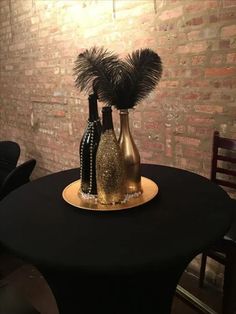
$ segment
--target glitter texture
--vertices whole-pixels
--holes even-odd
[[[96,158],[96,174],[97,182],[98,202],[102,204],[112,204],[119,203],[123,202],[125,198],[124,192],[124,163],[120,148],[115,136],[114,130],[109,129],[104,132],[101,136]]]

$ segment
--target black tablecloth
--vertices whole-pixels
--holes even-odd
[[[70,183],[78,179],[80,170],[76,169],[64,171],[41,178],[23,186],[13,192],[0,203],[0,242],[12,251],[37,265],[42,271],[47,272],[46,279],[50,277],[47,273],[53,270],[55,278],[58,272],[95,276],[113,276],[117,278],[121,276],[145,276],[155,278],[157,286],[173,278],[173,284],[169,283],[171,295],[181,273],[194,256],[225,234],[229,227],[231,215],[231,202],[225,191],[205,178],[187,171],[169,167],[150,165],[142,165],[142,175],[151,179],[157,183],[159,188],[159,193],[153,200],[141,206],[117,212],[93,212],[73,207],[65,202],[62,197],[62,191]],[[165,285],[167,290],[163,289],[168,295],[168,284]],[[130,309],[129,313],[135,312]]]

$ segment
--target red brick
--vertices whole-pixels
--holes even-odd
[[[186,131],[186,126],[184,125],[177,125],[175,128],[175,133],[180,134],[184,134]]]
[[[227,63],[234,63],[235,65],[236,61],[236,52],[231,53],[227,54]]]
[[[209,18],[209,22],[212,23],[216,23],[219,19],[219,17],[215,15],[210,15]]]
[[[184,156],[188,158],[188,159],[191,158],[197,159],[201,160],[203,156],[203,152],[199,151],[199,148],[198,147],[190,146],[185,146],[184,151]]]
[[[161,113],[157,111],[150,111],[146,110],[148,109],[147,107],[145,112],[143,112],[143,115],[144,121],[152,122],[156,122],[162,120],[163,117]]]
[[[190,60],[188,55],[181,55],[179,59],[179,65],[189,66],[190,64]]]
[[[219,48],[222,49],[226,49],[230,48],[230,40],[220,40],[219,43]]]
[[[148,151],[150,150],[154,150],[153,149],[157,151],[164,151],[164,144],[157,141],[152,141],[154,140],[150,141],[150,140],[148,141],[144,141],[146,142],[142,144],[142,149],[144,149]]]
[[[171,88],[175,88],[179,86],[179,81],[173,80],[175,81],[161,81],[159,84],[159,88],[167,88],[165,87]]]
[[[222,80],[222,85],[224,88],[228,88],[232,89],[236,88],[236,79],[227,79],[223,81]]]
[[[25,75],[27,76],[31,76],[33,74],[33,70],[31,69],[27,70],[25,70]]]
[[[203,9],[204,5],[203,3],[198,1],[198,2],[193,3],[195,2],[186,5],[185,8],[184,8],[187,13],[195,13],[201,11]]]
[[[192,65],[201,65],[205,63],[206,61],[206,56],[204,55],[196,55],[198,56],[193,56],[192,59]]]
[[[223,55],[218,53],[218,54],[213,55],[210,60],[210,63],[213,64],[218,65],[216,64],[221,64],[223,61]]]
[[[170,22],[166,23],[161,24],[163,23],[161,23],[158,25],[159,31],[170,31],[174,29],[175,28],[175,24],[173,23],[169,23]]]
[[[199,53],[205,51],[208,47],[208,43],[204,41],[202,42],[200,42],[192,44],[190,51],[190,52],[195,53]]]
[[[57,110],[59,111],[55,111],[53,114],[54,117],[59,117],[57,118],[65,117],[66,116],[66,112],[61,110],[62,111]]]
[[[159,127],[159,126],[157,122],[152,122],[146,121],[148,122],[144,121],[144,125],[145,129],[147,129],[151,130],[149,129],[153,130],[157,129],[158,131]]]
[[[236,6],[236,0],[223,0],[223,7],[231,7]]]
[[[213,8],[217,8],[219,5],[219,4],[218,0],[205,0],[203,1],[197,1],[186,5],[185,7],[185,11],[188,13],[197,13],[204,10]]]
[[[205,3],[204,4],[207,9],[212,9],[219,8],[220,6],[220,4],[218,0],[207,0],[203,2]]]
[[[201,39],[202,35],[200,30],[193,30],[195,31],[190,31],[187,36],[188,36],[188,40],[197,40]]]
[[[195,26],[203,24],[203,18],[201,17],[196,17],[198,18],[193,18],[187,21],[186,24],[188,26]]]
[[[140,149],[140,151],[139,151],[142,162],[145,163],[145,162],[150,163],[150,160],[154,159],[153,158],[153,153],[150,151],[148,151]]]
[[[236,35],[236,25],[229,25],[231,26],[226,26],[221,29],[221,37],[231,37]]]
[[[191,52],[190,51],[190,45],[181,45],[183,46],[179,46],[177,50],[177,52],[183,54]]]
[[[183,99],[190,100],[199,99],[200,94],[195,92],[188,92],[190,93],[185,93],[187,94],[183,95]]]
[[[175,136],[175,139],[177,143],[181,143],[182,144],[194,146],[198,147],[200,144],[200,140],[195,138],[186,137],[182,136]]]
[[[218,105],[195,105],[194,108],[196,112],[206,113],[211,114],[218,113],[222,113],[223,111],[223,107]]]
[[[224,12],[224,11],[220,13],[219,18],[220,21],[235,21],[236,15],[236,11]]]
[[[39,61],[37,62],[36,63],[36,68],[40,68],[47,67],[47,62],[45,61]]]
[[[163,20],[167,20],[180,17],[180,15],[181,17],[183,13],[183,9],[181,5],[180,7],[175,8],[175,9],[163,11],[159,16],[159,19],[165,21]]]
[[[177,52],[182,54],[189,53],[198,53],[206,51],[208,47],[208,43],[204,41],[204,42],[191,43],[181,46],[179,46]]]
[[[207,77],[222,77],[234,75],[236,74],[236,67],[226,67],[224,68],[207,68],[205,71],[206,78]]]
[[[214,125],[215,121],[214,118],[207,118],[197,115],[190,115],[187,117],[187,121],[188,125],[199,126],[210,126]]]
[[[207,137],[209,137],[209,133],[210,135],[213,131],[213,126],[205,127],[204,125],[200,126],[194,126],[188,125],[187,130],[189,136],[195,136],[199,138],[204,139]]]
[[[185,87],[193,87],[204,88],[209,86],[209,85],[208,81],[204,80],[196,80],[188,79],[190,80],[186,80],[182,82],[182,86]]]

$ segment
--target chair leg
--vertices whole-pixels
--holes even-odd
[[[203,253],[202,252],[201,263],[200,267],[199,282],[199,286],[201,289],[204,285],[205,274],[206,266],[207,258],[207,254]]]
[[[226,259],[224,275],[223,299],[222,306],[222,313],[225,314],[235,314],[236,312],[236,255],[232,254],[226,254]]]

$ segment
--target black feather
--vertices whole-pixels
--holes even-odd
[[[117,102],[115,88],[116,82],[119,78],[120,69],[120,62],[117,55],[113,53],[109,52],[103,48],[94,47],[78,55],[78,56],[75,62],[74,73],[76,76],[75,84],[81,91],[84,90],[89,93],[94,92],[98,95],[99,100],[106,102],[106,103],[111,106]]]
[[[78,55],[75,64],[74,73],[76,76],[75,84],[80,90],[84,90],[90,93],[92,89],[98,96],[99,100],[103,101],[110,106],[114,106],[118,109],[128,109],[133,107],[151,92],[159,81],[162,73],[162,64],[159,55],[150,49],[141,49],[134,52],[127,57],[125,61],[121,61],[116,54],[109,52],[103,48],[98,48],[94,47]]]
[[[131,108],[137,104],[151,92],[155,87],[159,81],[161,77],[162,71],[162,64],[161,59],[158,54],[153,51],[149,49],[142,49],[134,52],[126,58],[125,66],[122,72],[122,76],[120,81],[117,86],[117,93],[119,96],[119,100],[116,105],[115,105],[117,109],[126,109]]]

